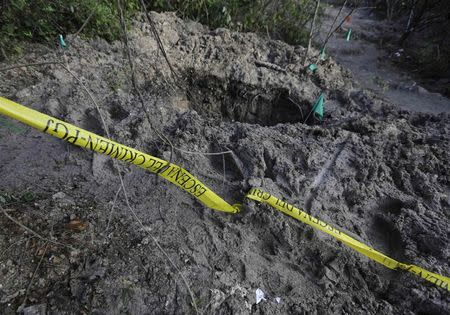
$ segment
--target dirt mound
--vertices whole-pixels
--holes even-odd
[[[0,214],[0,311],[12,315],[25,300],[24,314],[92,313],[97,314],[193,313],[195,309],[184,284],[148,235],[156,237],[193,289],[198,307],[206,313],[233,314],[263,313],[322,314],[336,313],[447,314],[450,301],[448,293],[408,273],[390,271],[324,235],[268,207],[246,201],[240,214],[230,215],[206,209],[183,191],[147,172],[124,163],[122,173],[135,211],[146,228],[142,231],[126,208],[112,161],[3,118],[0,122],[0,202],[11,217],[50,239],[67,244],[62,246],[38,238]],[[448,236],[450,229],[450,142],[449,115],[418,114],[399,110],[354,84],[350,74],[328,58],[312,76],[301,69],[303,48],[223,29],[211,31],[196,23],[182,21],[170,14],[152,14],[177,77],[173,76],[146,24],[137,22],[131,35],[138,79],[154,127],[164,132],[176,147],[189,151],[210,152],[232,150],[234,155],[202,155],[175,151],[174,162],[189,170],[229,202],[242,202],[242,196],[252,186],[260,186],[351,234],[392,257],[444,275],[450,275]],[[129,68],[121,43],[108,44],[101,40],[87,42],[68,36],[69,48],[64,53],[36,48],[24,58],[23,63],[63,59],[97,99],[114,140],[168,160],[171,149],[150,129],[131,85]],[[89,96],[75,79],[57,64],[1,72],[0,94],[21,103],[102,135],[106,134]],[[321,91],[326,97],[324,122],[301,123]],[[268,300],[255,304],[255,290],[261,287]]]

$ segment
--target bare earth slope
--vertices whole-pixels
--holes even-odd
[[[195,312],[184,284],[148,235],[154,235],[187,279],[195,295],[198,308],[208,314],[447,314],[450,306],[450,294],[412,275],[383,268],[334,240],[266,206],[246,200],[241,214],[230,215],[206,209],[183,191],[136,167],[122,164],[127,191],[136,213],[147,229],[140,229],[125,205],[119,182],[110,159],[78,148],[2,117],[0,121],[0,201],[9,215],[40,234],[71,246],[54,245],[27,233],[1,213],[0,218],[0,314],[13,314],[25,300],[24,314],[64,314],[81,313],[104,314],[183,314]],[[321,64],[317,73],[310,76],[300,71],[303,48],[222,29],[211,31],[196,23],[182,21],[170,14],[152,14],[178,78],[174,80],[146,24],[137,23],[131,35],[138,79],[154,124],[178,147],[190,151],[211,152],[234,150],[235,157],[175,152],[174,162],[186,168],[230,202],[240,202],[247,189],[256,185],[304,209],[392,257],[444,275],[450,275],[450,249],[448,243],[450,227],[450,114],[414,113],[398,109],[354,84],[350,73],[330,59]],[[23,63],[64,59],[97,98],[114,140],[168,160],[170,150],[149,127],[131,86],[129,68],[120,43],[86,42],[69,36],[65,57],[58,51],[35,50],[24,57]],[[85,91],[65,70],[55,65],[0,72],[0,95],[103,135],[100,119]],[[324,122],[302,123],[303,117],[322,90],[326,97]],[[261,287],[268,300],[255,304],[255,290]],[[257,65],[256,61],[277,64],[286,72]]]
[[[341,64],[351,70],[355,77],[361,84],[365,88],[376,91],[397,106],[410,111],[432,113],[450,112],[450,100],[438,93],[431,92],[423,87],[408,73],[393,65],[397,58],[394,53],[390,53],[383,48],[383,42],[393,34],[394,25],[383,19],[377,19],[374,8],[360,8],[352,13],[351,23],[344,23],[343,28],[332,36],[327,46],[327,52]],[[325,12],[324,22],[321,26],[321,38],[326,35],[339,9],[338,7],[328,6]],[[348,43],[345,38],[345,30],[350,27],[353,29],[352,38]],[[344,9],[341,13],[338,23],[348,14],[349,10]]]

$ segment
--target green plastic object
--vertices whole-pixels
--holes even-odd
[[[352,33],[352,29],[350,27],[349,30],[347,32],[346,37],[346,41],[350,41]]]
[[[325,59],[325,48],[322,48],[320,52],[320,59],[323,60]]]
[[[322,120],[323,119],[324,109],[324,95],[322,92],[321,94],[314,104],[313,109],[314,114]]]
[[[60,33],[59,37],[59,41],[60,45],[62,48],[66,48],[67,46],[62,35]]]
[[[308,67],[309,70],[313,72],[318,69],[317,65],[313,63],[311,63]]]

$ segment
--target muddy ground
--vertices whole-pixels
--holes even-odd
[[[89,152],[2,117],[0,121],[0,203],[10,217],[45,237],[41,239],[0,214],[0,313],[5,314],[103,314],[188,314],[196,311],[179,273],[173,269],[151,239],[155,237],[190,284],[200,313],[224,314],[448,314],[450,294],[411,274],[388,270],[326,236],[266,206],[245,200],[241,214],[231,215],[207,209],[178,188],[141,169],[120,163],[132,206],[145,227],[140,227],[127,209],[111,159]],[[234,151],[234,156],[191,154],[175,151],[174,162],[188,169],[229,202],[240,202],[250,186],[260,186],[351,234],[392,257],[444,275],[450,275],[450,215],[450,114],[415,113],[399,109],[375,94],[362,89],[349,72],[328,57],[314,75],[302,71],[303,48],[223,29],[211,31],[193,22],[183,22],[171,14],[152,14],[177,77],[173,77],[146,23],[137,23],[131,36],[137,75],[154,127],[162,131],[180,149],[199,152]],[[34,46],[21,62],[25,63],[63,59],[92,92],[100,106],[113,139],[159,157],[169,158],[170,149],[151,129],[140,108],[138,97],[132,89],[129,69],[121,43],[109,44],[101,40],[86,41],[68,36],[69,48],[64,52]],[[94,106],[80,84],[58,64],[1,72],[0,95],[100,134],[106,134]],[[326,98],[324,120],[302,123],[312,104],[323,90]],[[255,304],[255,292],[258,287],[266,293],[266,301]],[[276,64],[278,68],[261,66],[261,61]]]
[[[449,84],[448,79],[437,78],[434,80],[426,79],[424,74],[418,73],[413,74],[401,68],[398,64],[407,63],[409,57],[402,48],[392,49],[393,45],[397,46],[398,38],[405,26],[406,21],[397,21],[389,22],[379,17],[375,8],[362,6],[353,12],[351,21],[343,24],[341,29],[332,36],[327,46],[327,51],[337,62],[351,70],[355,78],[361,83],[362,87],[375,91],[400,108],[412,111],[433,113],[450,112],[450,100],[435,91],[445,91]],[[322,42],[341,6],[326,6],[325,14],[321,27],[321,31],[318,35],[317,42]],[[349,13],[350,9],[343,9],[339,18],[338,23]],[[345,35],[348,28],[352,29],[352,37],[350,41],[346,41]]]

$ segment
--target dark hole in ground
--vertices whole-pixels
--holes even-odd
[[[302,113],[308,105],[296,103],[289,98],[289,94],[287,89],[277,88],[264,89],[233,80],[226,80],[215,76],[207,75],[201,76],[196,73],[190,73],[188,77],[189,90],[188,97],[192,108],[194,109],[202,116],[223,121],[236,121],[253,124],[258,124],[264,126],[271,126],[282,123],[294,123],[303,121]]]
[[[378,206],[379,210],[397,215],[401,214],[401,210],[404,206],[404,203],[400,200],[395,198],[388,197],[380,202]]]
[[[120,121],[128,117],[130,113],[124,109],[124,108],[117,104],[113,104],[111,108],[109,109],[110,117],[115,120],[119,120]]]
[[[105,134],[103,127],[101,122],[97,116],[97,112],[95,110],[91,109],[87,109],[85,112],[85,116],[83,118],[79,123],[81,127],[99,135],[104,136]]]
[[[373,221],[369,235],[373,242],[375,246],[375,248],[381,250],[385,254],[395,259],[403,259],[403,244],[401,234],[391,221],[381,216],[378,215],[374,217]]]

